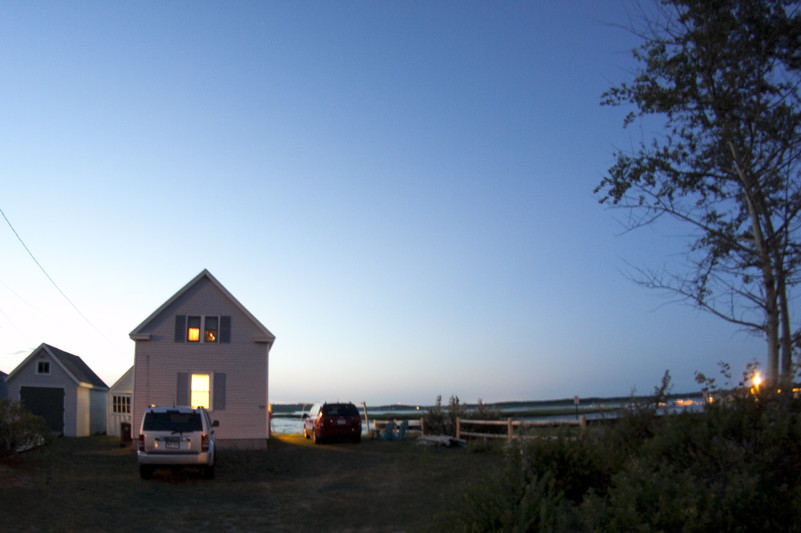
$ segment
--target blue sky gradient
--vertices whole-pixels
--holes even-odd
[[[88,320],[84,320],[41,272],[4,220],[0,229],[0,370],[9,372],[43,341],[79,355],[110,385],[134,362],[130,331],[205,267],[278,337],[270,361],[270,400],[282,402],[340,399],[372,403],[432,403],[438,394],[474,401],[528,400],[650,392],[669,368],[677,391],[695,391],[694,371],[716,374],[718,360],[727,360],[738,373],[748,361],[764,359],[765,343],[726,323],[635,285],[624,275],[634,267],[680,263],[686,230],[663,224],[624,235],[619,213],[601,207],[592,192],[612,162],[614,149],[632,147],[649,135],[641,127],[621,128],[626,109],[601,107],[600,93],[631,75],[637,37],[623,29],[635,7],[625,0],[553,2],[45,2],[0,4],[0,54],[4,96],[0,101],[0,169],[4,191],[0,207],[40,264]]]

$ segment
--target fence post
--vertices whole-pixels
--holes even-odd
[[[369,436],[372,436],[372,433],[370,431],[370,427],[367,409],[366,402],[363,401],[362,404],[364,412],[364,419],[367,432]]]
[[[460,418],[461,417],[457,416],[455,422],[456,428],[456,432],[455,436],[458,440],[460,437]]]
[[[579,419],[580,434],[580,438],[584,438],[587,428],[587,421],[586,416],[582,415]]]
[[[514,432],[513,419],[508,417],[507,422],[507,432],[508,440],[510,440],[511,441],[514,437]]]
[[[421,417],[420,420],[420,428],[421,436],[425,435],[425,428],[424,417]]]

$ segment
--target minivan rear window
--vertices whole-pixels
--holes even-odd
[[[189,432],[202,431],[202,423],[200,413],[183,413],[175,412],[153,413],[155,412],[146,413],[144,422],[143,429],[147,431],[160,431]]]

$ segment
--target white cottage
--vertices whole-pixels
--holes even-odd
[[[43,343],[37,348],[6,377],[7,392],[9,399],[21,402],[30,411],[44,418],[53,432],[68,437],[82,437],[104,432],[106,428],[106,395],[108,387],[85,363],[80,357]]]
[[[268,357],[275,338],[208,270],[203,270],[130,333],[130,338],[135,341],[135,354],[133,384],[133,404],[134,438],[144,411],[148,405],[203,406],[209,410],[212,418],[220,423],[216,434],[220,447],[265,448],[269,436],[268,405]]]
[[[134,370],[132,366],[111,386],[108,392],[107,405],[107,434],[111,436],[119,437],[123,436],[121,429],[124,423],[128,425],[128,433],[125,437],[131,437],[132,417],[131,411],[133,388],[133,376]]]

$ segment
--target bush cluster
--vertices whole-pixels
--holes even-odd
[[[29,449],[46,443],[49,438],[50,434],[46,421],[42,418],[33,414],[25,409],[20,402],[5,399],[0,401],[0,456],[12,455],[19,451]]]
[[[427,434],[456,436],[456,419],[495,420],[499,418],[499,412],[484,402],[479,398],[475,406],[471,407],[461,402],[458,396],[454,395],[450,396],[447,407],[442,406],[442,396],[438,395],[433,406],[429,408],[424,417],[424,422]],[[490,432],[494,431],[499,432],[505,431],[504,427],[499,431],[495,427],[484,431]]]
[[[801,401],[788,394],[761,394],[730,395],[726,401],[707,406],[703,412],[657,416],[655,407],[634,408],[612,424],[591,426],[583,439],[566,437],[512,444],[507,451],[505,469],[465,494],[460,506],[440,519],[455,531],[765,531],[796,531],[801,525]]]

